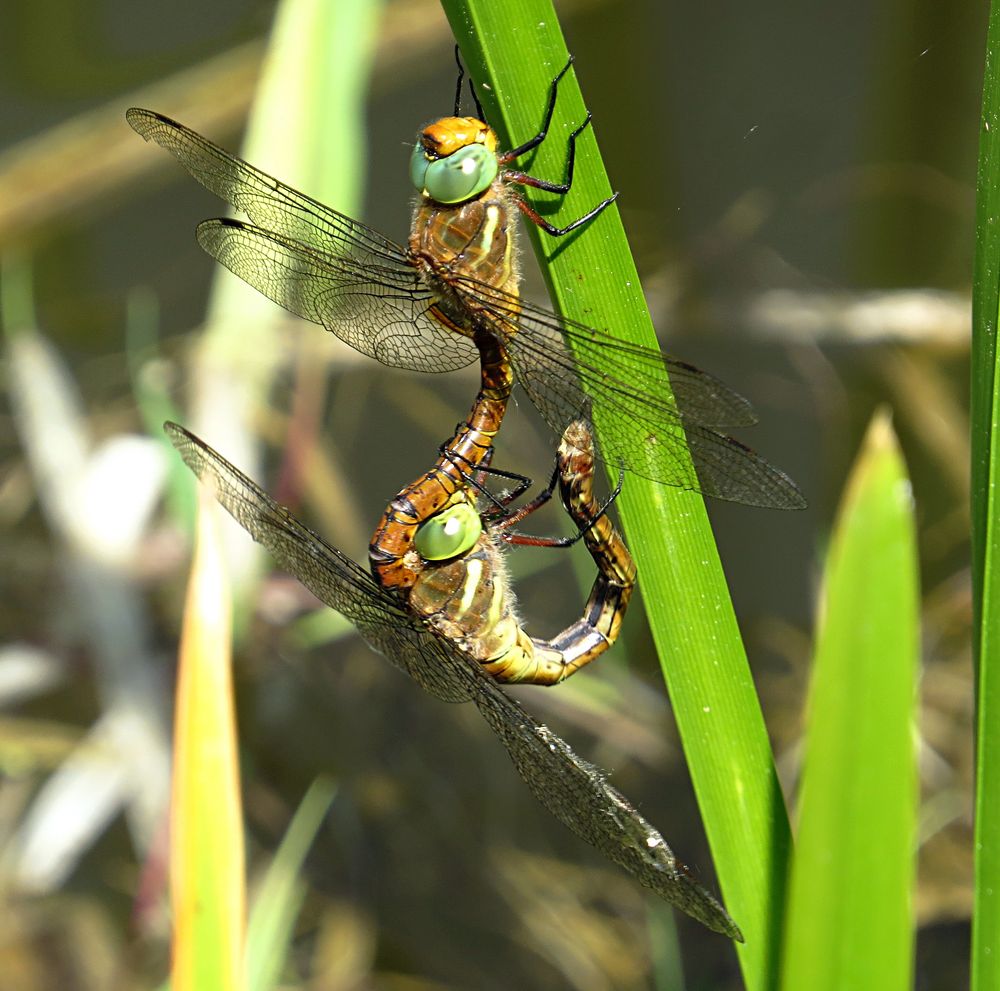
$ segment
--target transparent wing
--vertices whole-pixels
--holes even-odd
[[[605,332],[565,319],[470,278],[448,277],[458,300],[465,299],[470,313],[479,315],[506,345],[521,384],[557,435],[574,419],[588,416],[592,402],[600,412],[604,459],[643,476],[727,500],[777,508],[802,508],[806,502],[790,478],[717,428],[755,422],[748,402],[707,374],[654,350],[631,345]],[[169,150],[198,181],[248,215],[253,222],[209,221],[198,227],[200,244],[236,274],[281,305],[328,328],[358,350],[386,364],[419,371],[441,372],[463,367],[477,358],[471,340],[448,329],[428,313],[434,298],[403,247],[258,170],[175,121],[151,111],[132,108],[126,117],[137,133]],[[676,403],[668,400],[658,386],[664,365],[671,376]],[[695,467],[692,472],[685,450],[685,437]]]
[[[463,702],[472,699],[471,685],[455,663],[441,665],[438,654],[444,649],[438,640],[392,596],[379,586],[367,571],[321,538],[264,493],[260,487],[200,439],[175,423],[166,423],[165,432],[189,468],[212,489],[219,502],[254,539],[263,545],[283,568],[298,578],[317,598],[349,619],[369,642],[435,696],[447,702]],[[460,654],[464,668],[470,663]]]
[[[464,367],[476,359],[478,353],[470,340],[447,330],[427,312],[435,298],[411,268],[402,269],[363,263],[355,255],[327,256],[294,239],[235,220],[219,219],[199,223],[196,235],[201,246],[229,270],[275,302],[302,317],[320,324],[357,350],[389,366],[425,372],[445,372]]]
[[[708,928],[742,942],[742,933],[717,900],[691,875],[685,865],[677,859],[658,831],[637,812],[622,794],[607,782],[605,772],[578,757],[564,740],[531,718],[493,682],[485,682],[485,687],[472,698],[482,714],[504,744],[516,768],[537,800],[568,828],[674,906],[704,924]]]
[[[791,479],[747,447],[716,428],[755,422],[749,402],[706,373],[653,349],[641,348],[607,333],[570,320],[472,280],[459,279],[459,290],[474,296],[495,334],[505,343],[515,369],[516,377],[549,425],[559,435],[573,419],[591,419],[591,408],[600,410],[602,458],[617,468],[620,463],[638,475],[729,501],[772,508],[804,508],[805,500]],[[659,382],[666,369],[675,395],[673,401],[663,393]],[[685,448],[690,451],[693,473]]]
[[[133,108],[126,112],[127,121],[144,139],[153,141],[173,155],[198,182],[252,219],[252,226],[226,221],[210,222],[198,230],[202,246],[255,288],[279,304],[322,325],[361,352],[398,367],[427,372],[451,371],[471,363],[478,356],[472,344],[426,314],[431,297],[403,247],[364,225],[299,192],[231,154],[180,123],[149,110]]]
[[[216,497],[232,516],[275,557],[280,565],[304,583],[320,600],[350,618],[368,642],[435,696],[449,702],[473,701],[505,747],[516,768],[534,795],[557,819],[666,900],[713,930],[742,941],[742,934],[716,899],[691,876],[660,835],[607,780],[602,771],[579,758],[562,739],[535,721],[480,668],[450,642],[439,637],[404,610],[363,569],[302,524],[247,477],[193,434],[170,422],[164,429],[193,473],[213,487]]]

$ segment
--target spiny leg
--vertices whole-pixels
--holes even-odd
[[[493,467],[491,463],[495,448],[490,447],[478,464],[474,464],[444,443],[439,449],[439,454],[462,472],[468,485],[476,491],[491,506],[479,512],[483,522],[496,536],[511,545],[554,548],[574,546],[606,512],[622,491],[623,471],[617,485],[605,502],[591,515],[591,519],[571,536],[565,537],[544,536],[520,533],[512,528],[551,501],[559,482],[560,474],[560,459],[558,455],[549,482],[536,496],[519,508],[511,509],[511,504],[521,497],[533,484],[533,480],[525,475]],[[497,493],[490,491],[485,482],[488,476],[513,482],[515,486]]]
[[[560,183],[542,179],[517,171],[504,171],[504,181],[540,189],[544,191],[565,194],[571,189],[575,165],[576,141],[581,132],[591,123],[592,115],[588,110],[585,120],[571,134],[568,140],[568,152],[565,179]],[[503,159],[503,155],[497,157]]]
[[[551,82],[546,109],[544,115],[542,124],[538,132],[521,145],[498,156],[499,164],[503,166],[535,148],[545,140],[554,114],[559,83],[566,74],[573,63],[575,59],[570,55],[565,65]]]
[[[503,178],[505,183],[527,186],[554,193],[566,194],[572,186],[575,163],[577,138],[591,122],[592,115],[588,112],[583,122],[573,130],[568,139],[568,153],[565,177],[562,183],[541,179],[520,171],[504,171]],[[574,62],[571,55],[566,64],[552,82],[542,125],[538,133],[518,147],[498,155],[498,162],[502,168],[520,156],[538,147],[547,136],[554,112],[559,83]],[[514,195],[515,203],[528,219],[552,236],[562,236],[590,221],[617,199],[617,191],[582,216],[564,227],[557,227],[546,220],[531,207],[520,196]]]
[[[456,63],[458,67],[458,77],[456,85],[456,90],[454,108],[454,117],[461,117],[461,95],[462,85],[466,75],[464,66],[461,59],[460,47],[456,43],[454,51]],[[471,76],[469,79],[469,90],[476,108],[478,118],[481,122],[485,120],[484,112],[475,89]]]
[[[514,201],[520,211],[533,223],[551,236],[559,237],[567,234],[592,220],[617,199],[619,194],[615,192],[585,214],[564,227],[556,227],[544,218],[522,198],[515,196]]]
[[[558,537],[525,534],[510,528],[550,501],[560,480],[560,459],[557,454],[556,464],[549,482],[543,490],[521,509],[506,513],[502,519],[495,523],[491,521],[491,529],[507,543],[517,546],[560,548],[573,546],[606,514],[621,492],[624,476],[624,469],[620,469],[619,478],[615,488],[603,503],[591,514],[591,518],[580,526],[572,536]]]
[[[497,521],[499,526],[507,526],[506,520],[513,512],[507,508],[533,485],[533,479],[525,475],[492,467],[491,463],[494,450],[492,446],[478,465],[473,465],[459,453],[452,450],[445,444],[439,449],[441,455],[455,465],[463,474],[468,485],[474,489],[493,507],[481,513],[483,520],[491,526]],[[487,476],[515,483],[513,487],[498,493],[491,492],[486,483]]]

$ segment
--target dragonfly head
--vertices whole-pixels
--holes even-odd
[[[425,561],[443,561],[466,554],[474,547],[482,533],[482,521],[474,506],[469,501],[461,501],[446,508],[429,519],[418,528],[414,537],[413,547]]]
[[[448,117],[440,119],[423,130],[411,156],[410,169],[411,180],[421,195],[443,204],[450,205],[461,203],[480,195],[488,188],[497,175],[499,168],[496,152],[497,140],[495,133],[484,123],[474,118],[460,117]]]

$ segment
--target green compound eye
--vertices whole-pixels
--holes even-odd
[[[415,149],[411,159],[410,174],[415,186],[422,192],[438,203],[447,204],[459,203],[477,196],[488,188],[498,173],[499,167],[496,154],[481,144],[471,144],[460,149],[448,157],[434,161],[427,161],[419,145]]]
[[[430,163],[424,153],[422,145],[418,142],[415,146],[411,156],[409,169],[411,182],[416,189],[422,192],[424,189],[425,179],[428,167]]]
[[[439,561],[459,556],[469,551],[476,543],[482,533],[482,522],[476,510],[469,503],[459,503],[433,517],[418,528],[414,538],[414,547],[421,557],[429,561]]]

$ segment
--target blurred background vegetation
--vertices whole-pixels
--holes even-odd
[[[753,400],[762,423],[742,437],[799,481],[812,507],[797,515],[712,505],[712,517],[787,794],[793,797],[820,557],[849,464],[874,408],[889,404],[914,483],[924,584],[918,986],[959,986],[964,979],[970,900],[971,665],[969,644],[967,373],[974,174],[986,10],[979,4],[909,0],[816,7],[581,0],[558,7],[664,347],[717,375]],[[0,303],[6,340],[0,454],[0,873],[3,897],[0,966],[5,989],[155,987],[164,975],[169,933],[164,897],[168,723],[188,547],[180,509],[161,502],[171,464],[153,424],[227,390],[196,358],[215,266],[194,244],[193,225],[222,207],[124,125],[124,109],[137,102],[174,116],[228,148],[238,148],[274,13],[271,3],[101,5],[63,2],[7,4],[0,39]],[[310,782],[326,773],[338,791],[311,853],[288,984],[309,988],[669,987],[679,963],[663,948],[678,940],[688,987],[739,987],[735,957],[687,919],[674,919],[537,809],[476,713],[435,703],[321,614],[294,581],[265,576],[242,613],[236,673],[251,878],[267,862]],[[423,469],[472,399],[475,373],[432,378],[386,370],[275,311],[266,393],[247,418],[266,449],[256,477],[358,561],[387,498]],[[632,609],[621,648],[557,691],[518,694],[584,755],[603,765],[706,882],[712,869],[640,608]],[[419,125],[452,109],[454,41],[435,2],[387,2],[371,26],[372,73],[365,97],[361,219],[401,241],[408,226],[408,145]],[[535,633],[555,632],[573,618],[589,580],[585,563],[538,549],[511,556],[523,613]],[[502,466],[544,478],[553,442],[524,403],[504,425]],[[197,429],[241,466],[252,468],[223,440],[225,410]],[[310,127],[327,127],[321,107],[287,107]],[[254,154],[255,164],[283,176],[279,160]],[[526,293],[544,296],[529,259]],[[239,371],[261,355],[232,354]]]

